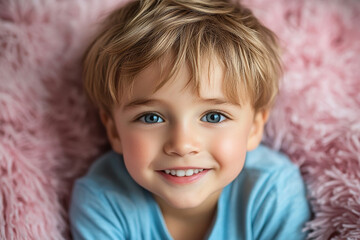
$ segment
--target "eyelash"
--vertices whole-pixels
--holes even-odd
[[[137,117],[135,121],[139,121],[146,124],[150,124],[161,123],[165,121],[163,117],[159,114],[154,112],[147,112],[142,114],[138,117]],[[155,122],[149,123],[145,121],[145,116],[146,117],[148,116],[155,116],[161,119],[163,121],[159,122]],[[144,120],[142,120],[143,118]]]
[[[205,122],[212,123],[220,123],[229,119],[230,119],[227,115],[220,111],[216,111],[212,110],[213,111],[209,111],[204,114],[201,118],[201,119],[205,118],[208,114],[216,114],[220,115],[220,119],[223,118],[221,121],[217,122],[211,122],[207,121]]]
[[[165,122],[164,118],[159,114],[155,112],[147,112],[140,115],[140,116],[135,119],[135,121],[139,121],[144,123],[147,124],[152,124]],[[212,110],[213,111],[209,111],[202,115],[202,116],[200,119],[200,120],[204,118],[209,114],[219,114],[221,119],[221,117],[223,118],[222,120],[218,122],[214,122],[204,121],[202,122],[215,123],[220,123],[226,120],[231,119],[231,118],[227,116],[227,115],[220,111]],[[159,122],[152,122],[150,123],[145,121],[145,117],[147,117],[148,116],[155,116],[161,119],[161,121]]]

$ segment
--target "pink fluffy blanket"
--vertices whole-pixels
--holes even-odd
[[[69,197],[74,179],[84,173],[93,159],[109,148],[95,111],[87,101],[81,86],[81,56],[95,31],[99,17],[123,2],[114,0],[63,0],[0,0],[0,239],[70,239],[67,215]],[[306,227],[310,232],[309,238],[320,239],[360,239],[360,1],[352,0],[292,0],[245,0],[246,4],[250,6],[261,20],[278,34],[284,51],[285,72],[280,95],[266,129],[265,144],[288,154],[294,162],[300,166],[308,188],[308,195],[314,215]]]

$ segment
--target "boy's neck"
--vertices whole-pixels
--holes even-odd
[[[217,208],[217,203],[220,196],[221,192],[218,192],[201,205],[195,208],[184,209],[180,209],[174,208],[170,206],[164,201],[155,195],[154,197],[160,208],[167,228],[169,232],[175,240],[184,239],[203,239],[209,231],[211,227],[215,217]]]

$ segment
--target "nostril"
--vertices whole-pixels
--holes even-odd
[[[186,155],[194,155],[198,153],[199,151],[194,146],[190,146],[188,145],[186,146],[168,146],[164,147],[164,151],[167,155],[176,156],[182,157]]]
[[[169,135],[169,139],[167,141],[164,145],[164,152],[168,155],[174,156],[178,156],[182,157],[189,154],[193,155],[198,153],[200,150],[200,142],[198,138],[198,135],[192,130],[187,127],[182,126],[178,126],[173,129],[172,130]]]

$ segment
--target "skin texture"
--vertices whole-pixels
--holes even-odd
[[[159,90],[154,92],[156,84],[164,71],[164,66],[159,62],[155,62],[138,74],[135,78],[132,94],[123,96],[119,105],[114,106],[111,117],[102,110],[101,117],[113,149],[124,156],[125,165],[132,178],[140,185],[151,192],[160,207],[169,232],[176,239],[195,239],[202,238],[209,229],[215,212],[217,201],[223,188],[236,178],[243,168],[246,152],[257,147],[261,140],[264,125],[268,116],[268,110],[255,113],[248,101],[244,105],[231,104],[222,90],[222,83],[224,75],[223,67],[216,59],[210,64],[204,64],[201,73],[201,82],[199,94],[192,89],[191,85],[187,85],[190,76],[187,66],[183,65],[177,74]],[[191,183],[177,183],[169,180],[162,174],[163,169],[196,168],[207,169],[206,173]],[[211,122],[213,116],[221,121]],[[149,119],[155,123],[149,123]]]

